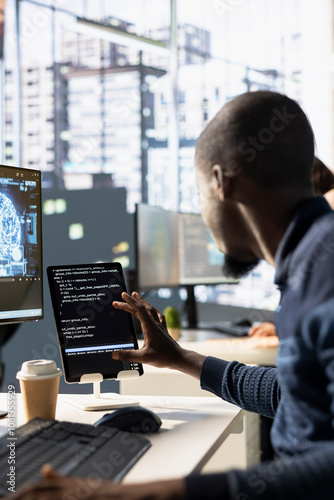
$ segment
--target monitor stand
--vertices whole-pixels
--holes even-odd
[[[192,285],[186,285],[187,297],[185,304],[187,320],[188,325],[187,326],[188,329],[197,329],[198,327],[197,314],[197,310],[195,294],[195,287]]]
[[[93,411],[114,409],[129,406],[134,406],[139,405],[139,401],[127,398],[117,393],[101,393],[100,388],[100,384],[104,377],[100,374],[89,374],[89,375],[81,377],[80,383],[86,383],[90,382],[93,383],[93,394],[84,394],[77,398],[69,399],[65,400],[66,403],[85,411]],[[119,373],[117,379],[136,378],[140,375],[136,370],[127,370]]]

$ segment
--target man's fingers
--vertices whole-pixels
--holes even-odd
[[[113,303],[112,304],[115,309],[120,309],[132,314],[135,314],[135,312],[133,308],[128,304],[124,302],[113,301]]]
[[[141,355],[141,350],[120,350],[116,351],[113,351],[111,355],[114,360],[125,361],[140,361]]]
[[[147,308],[148,308],[152,307],[150,303],[145,300],[139,293],[135,291],[135,292],[132,293],[132,298],[139,302]]]
[[[167,330],[167,325],[165,316],[160,312],[158,310],[158,316],[160,324]]]
[[[135,311],[134,310],[132,306],[134,303],[132,297],[125,292],[123,292],[122,295],[121,295],[124,301],[124,302],[117,301],[113,301],[112,305],[117,309],[121,309],[126,311],[127,312],[134,314]]]
[[[132,292],[132,297],[145,307],[145,308],[151,317],[156,321],[160,323],[164,326],[165,326],[165,318],[163,314],[155,308],[148,302],[137,292]]]
[[[151,304],[141,297],[138,292],[133,292],[131,296],[123,291],[122,296],[125,302],[114,301],[113,305],[116,309],[120,309],[133,314],[141,321],[145,321],[149,317],[161,324],[166,328],[166,324],[164,315],[159,311],[154,308]]]
[[[257,325],[252,327],[251,327],[248,333],[249,337],[250,336],[254,335],[257,331],[259,327],[259,325]]]
[[[41,468],[41,473],[44,478],[49,479],[54,479],[62,477],[58,473],[50,464],[46,463]]]
[[[255,336],[275,336],[276,334],[276,329],[274,324],[270,322],[264,322],[251,328],[249,332],[249,335],[254,337]]]
[[[122,297],[126,303],[118,302],[113,302],[114,307],[130,312],[134,315],[143,323],[147,322],[148,318],[154,319],[159,322],[157,311],[136,292],[132,294],[133,296],[128,295],[127,293],[123,292]]]
[[[126,310],[127,312],[131,312],[134,314],[137,310],[141,309],[145,309],[145,307],[137,300],[125,292],[123,292],[122,295],[124,302],[120,302],[116,301],[113,302],[113,306],[120,309]]]

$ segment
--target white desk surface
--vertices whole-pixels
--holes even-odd
[[[215,397],[205,398],[198,397],[142,396],[133,396],[142,405],[156,412],[161,418],[163,423],[159,433],[147,435],[152,444],[150,448],[124,478],[123,482],[135,482],[182,477],[193,472],[199,472],[209,459],[231,432],[241,432],[244,411]],[[83,411],[67,404],[64,400],[70,398],[80,398],[80,395],[69,395],[59,394],[58,399],[56,419],[87,423],[93,423],[106,413],[106,411]],[[18,426],[24,423],[24,418],[21,395],[17,393],[16,400],[16,421]],[[0,409],[4,410],[7,406],[7,393],[0,393]],[[0,424],[0,434],[4,435],[7,431],[7,419],[1,419]]]

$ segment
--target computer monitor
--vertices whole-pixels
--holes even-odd
[[[222,271],[222,267],[224,256],[217,248],[199,214],[180,213],[166,210],[144,204],[137,204],[136,209],[136,240],[137,284],[139,290],[143,291],[154,288],[175,287],[185,286],[187,293],[187,299],[185,305],[188,323],[189,327],[193,328],[197,327],[197,316],[194,289],[195,285],[224,284],[237,283],[237,280],[226,277]]]
[[[224,260],[224,254],[218,249],[202,219],[200,214],[182,213],[178,213],[178,247],[179,269],[179,285],[198,285],[225,284],[238,283],[237,280],[227,277],[223,274],[222,267]]]
[[[213,241],[209,231],[203,222],[200,214],[180,213],[166,210],[144,204],[137,204],[136,209],[136,252],[138,280],[139,289],[207,284],[237,283],[237,280],[224,276],[222,269],[224,257]]]
[[[145,204],[139,204],[136,206],[135,219],[135,230],[137,273],[138,287],[142,290],[147,290],[152,288],[167,287],[175,287],[179,285],[179,268],[178,245],[178,214],[175,212],[167,211],[157,207],[153,207]]]
[[[10,166],[0,165],[0,324],[18,323],[43,319],[43,290],[42,257],[41,208],[41,171]]]

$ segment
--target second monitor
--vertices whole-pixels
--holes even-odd
[[[199,214],[179,213],[139,203],[136,208],[136,252],[138,289],[143,291],[155,288],[185,286],[187,293],[186,308],[188,327],[197,328],[197,316],[194,289],[195,285],[232,284],[238,281],[223,275],[222,268],[224,257],[213,241],[207,228],[203,222]]]
[[[136,208],[136,246],[138,285],[140,289],[206,284],[236,283],[237,281],[223,275],[222,268],[224,257],[213,241],[207,228],[203,222],[199,214],[179,213],[139,203]]]

